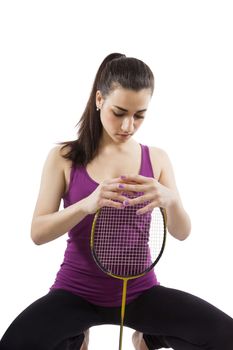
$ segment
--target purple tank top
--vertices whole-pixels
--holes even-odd
[[[62,289],[67,290],[84,298],[91,303],[102,306],[120,306],[122,299],[122,291],[123,281],[107,275],[101,271],[94,261],[90,248],[90,234],[94,215],[87,215],[82,221],[71,229],[68,233],[67,247],[64,255],[64,259],[56,276],[54,284],[49,289]],[[64,208],[77,202],[90,195],[96,189],[99,184],[92,179],[88,174],[85,167],[77,167],[74,163],[71,170],[69,188],[63,199]],[[159,283],[153,269],[148,273],[141,277],[128,281],[127,286],[127,304],[135,299],[144,291]],[[150,159],[148,146],[141,145],[141,165],[139,174],[148,177],[154,177]]]

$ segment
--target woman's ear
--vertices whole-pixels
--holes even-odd
[[[97,90],[96,93],[96,106],[100,108],[102,106],[103,102],[103,100],[104,100],[100,90]]]

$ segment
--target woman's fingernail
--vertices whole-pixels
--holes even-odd
[[[126,176],[123,175],[119,177],[121,177],[121,179],[126,179]]]
[[[126,206],[129,205],[129,201],[127,200],[126,200],[122,203]]]
[[[120,184],[119,183],[119,188],[124,188],[124,185]]]

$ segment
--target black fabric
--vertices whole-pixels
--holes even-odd
[[[171,348],[179,350],[196,350],[200,349],[213,350],[233,350],[233,319],[212,305],[201,299],[188,293],[159,285],[149,289],[132,302],[126,305],[125,320],[125,326],[143,332],[143,336],[149,350],[164,348]],[[72,293],[64,290],[58,289],[50,292],[27,307],[12,323],[6,331],[0,342],[0,350],[79,350],[83,341],[85,330],[96,325],[106,324],[119,325],[121,307],[104,307],[95,305]],[[118,345],[113,344],[113,348]]]

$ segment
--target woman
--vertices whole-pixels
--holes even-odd
[[[171,163],[166,152],[157,147],[149,147],[134,141],[133,136],[142,124],[154,89],[154,77],[149,67],[140,60],[120,54],[111,54],[105,58],[98,70],[87,106],[80,120],[78,140],[63,142],[50,151],[43,170],[39,194],[32,221],[31,232],[32,240],[37,244],[44,244],[57,238],[69,231],[69,238],[63,262],[49,293],[34,302],[15,319],[4,335],[0,343],[0,350],[74,349],[86,348],[84,334],[92,326],[104,324],[120,325],[122,281],[109,277],[98,268],[91,255],[89,243],[91,227],[96,210],[104,206],[111,206],[123,211],[125,206],[150,201],[139,211],[141,215],[157,206],[166,208],[168,232],[179,240],[187,239],[191,229],[190,219],[184,208],[177,188]],[[133,341],[137,350],[168,348],[192,350],[197,349],[227,350],[233,348],[233,322],[232,318],[205,301],[185,292],[161,286],[153,270],[144,276],[128,282],[125,325],[136,330]],[[134,199],[128,199],[123,193],[132,193],[139,192],[144,194]],[[64,201],[64,210],[58,211],[61,197]]]

